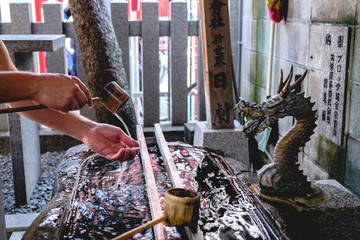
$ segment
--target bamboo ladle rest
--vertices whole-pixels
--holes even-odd
[[[164,215],[160,217],[142,225],[120,235],[112,239],[115,240],[124,240],[129,238],[136,234],[141,232],[164,221],[166,226],[180,226],[184,225],[186,226],[195,227],[197,224],[199,212],[200,201],[200,197],[198,193],[194,191],[189,189],[179,188],[170,188],[165,191],[164,211]]]
[[[109,83],[101,90],[100,95],[102,96],[92,98],[93,101],[99,101],[108,109],[113,113],[114,113],[131,97],[115,82],[113,81]],[[22,107],[8,108],[0,109],[0,114],[18,112],[29,111],[34,110],[38,110],[47,108],[47,106],[43,105],[34,105],[32,106],[26,106]]]

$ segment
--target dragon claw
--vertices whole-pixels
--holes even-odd
[[[306,179],[305,177],[303,181],[292,181],[283,176],[273,163],[266,165],[259,171],[260,179],[259,185],[262,193],[271,196],[284,197],[305,196],[311,192],[311,184]]]
[[[251,185],[250,188],[254,193],[256,195],[262,198],[267,199],[274,202],[279,202],[287,204],[295,208],[296,210],[301,211],[306,207],[314,207],[321,204],[326,202],[331,198],[331,194],[325,191],[314,185],[309,182],[305,184],[305,189],[298,184],[291,182],[286,181],[275,167],[274,164],[268,164],[263,167],[259,172],[260,176],[260,183]]]

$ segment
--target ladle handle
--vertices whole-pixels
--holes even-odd
[[[18,107],[12,108],[8,108],[0,109],[0,114],[8,113],[19,112],[34,110],[44,109],[48,107],[47,106],[41,105],[32,105],[34,106]]]
[[[18,107],[12,108],[8,108],[0,109],[0,114],[8,113],[19,112],[35,110],[38,110],[47,108],[47,106],[43,105],[34,105],[32,106]],[[94,101],[98,101],[102,99],[100,97],[96,97],[91,99]]]
[[[168,216],[165,214],[163,216],[146,223],[135,228],[116,237],[111,240],[124,240],[129,238],[136,234],[141,232],[162,222],[166,220]]]

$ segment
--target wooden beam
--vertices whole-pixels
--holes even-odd
[[[158,147],[160,151],[163,158],[163,159],[169,179],[172,185],[172,187],[177,188],[184,188],[184,185],[183,185],[178,173],[174,162],[166,141],[162,131],[161,128],[160,124],[155,124],[155,134],[157,141]],[[189,227],[185,227],[179,226],[178,229],[181,235],[186,234],[187,238],[187,239],[194,240],[204,240],[202,232],[199,227],[200,226],[197,226],[196,231],[196,233],[192,232],[190,228]]]
[[[164,164],[166,168],[167,173],[169,177],[169,179],[173,187],[178,188],[184,188],[184,186],[178,173],[174,162],[166,141],[160,126],[158,123],[154,125],[155,127],[155,134],[158,146],[160,151],[163,158]]]
[[[212,129],[234,128],[234,113],[233,109],[234,101],[232,80],[233,76],[232,71],[232,60],[230,38],[229,16],[228,7],[228,0],[201,0],[200,3],[200,23],[203,63],[204,83],[206,98],[206,114],[208,126]]]
[[[147,190],[149,201],[152,219],[160,218],[163,214],[161,208],[159,196],[152,168],[144,135],[143,130],[141,125],[137,125],[136,129],[137,131],[137,138],[140,143],[140,153],[146,181]],[[162,240],[166,238],[165,229],[163,223],[159,223],[153,227],[153,231],[156,239]]]

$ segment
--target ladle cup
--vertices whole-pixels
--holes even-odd
[[[113,113],[114,113],[131,97],[114,81],[113,81],[109,83],[101,90],[100,95],[102,96],[98,97],[92,98],[93,101],[99,101],[109,110]],[[29,106],[10,108],[0,109],[0,114],[7,113],[19,112],[35,110],[43,109],[48,108],[47,106],[43,105],[32,105],[34,106]]]
[[[156,225],[164,221],[166,226],[180,226],[182,225],[191,227],[193,229],[195,228],[198,220],[200,201],[200,197],[198,193],[194,191],[189,189],[179,188],[170,188],[165,191],[164,212],[163,216],[153,220],[129,231],[113,239],[114,240],[123,240],[131,237],[136,234]]]

